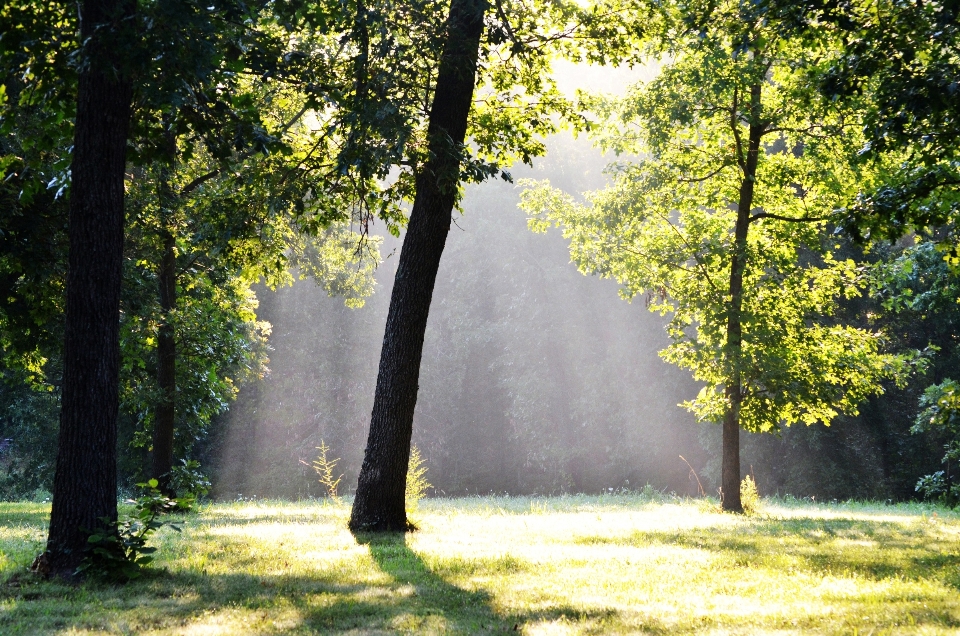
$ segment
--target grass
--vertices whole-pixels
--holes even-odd
[[[48,504],[0,503],[0,634],[274,634],[489,633],[513,631],[529,634],[669,633],[744,634],[760,633],[919,634],[960,633],[960,515],[945,509],[922,505],[825,504],[765,499],[759,514],[748,517],[718,514],[707,502],[631,495],[546,498],[493,497],[422,501],[416,517],[422,531],[404,537],[375,535],[353,537],[346,529],[348,506],[319,503],[248,502],[212,505],[185,519],[182,536],[165,529],[155,538],[158,560],[143,578],[125,586],[90,584],[74,587],[38,580],[24,570],[43,545]]]

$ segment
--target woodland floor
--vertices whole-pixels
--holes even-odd
[[[529,634],[669,633],[746,634],[760,633],[917,634],[960,633],[960,514],[927,505],[821,504],[765,499],[759,513],[749,516],[718,514],[710,502],[626,494],[548,498],[498,497],[423,501],[414,515],[422,530],[406,536],[353,536],[345,529],[349,506],[322,502],[243,502],[205,506],[198,514],[185,516],[182,535],[164,528],[155,539],[157,560],[140,579],[123,586],[90,583],[75,587],[38,580],[25,569],[43,545],[49,504],[0,503],[0,634],[144,634],[485,633],[513,631]]]

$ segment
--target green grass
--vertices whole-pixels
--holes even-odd
[[[628,495],[546,498],[483,498],[422,501],[416,517],[422,531],[406,536],[353,536],[345,529],[348,507],[319,503],[248,502],[210,506],[186,518],[182,535],[163,529],[153,543],[159,547],[157,563],[142,578],[125,586],[91,584],[75,587],[38,580],[24,570],[44,543],[47,504],[0,503],[0,634],[60,634],[487,633],[517,630],[526,634],[687,633],[728,634],[754,633],[921,634],[960,633],[960,516],[945,509],[919,505],[827,504],[764,500],[761,513],[748,517],[718,514],[707,502]]]

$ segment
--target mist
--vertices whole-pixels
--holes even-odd
[[[425,343],[413,440],[425,457],[435,494],[594,492],[645,485],[696,495],[697,485],[679,454],[698,467],[706,460],[698,440],[699,424],[677,403],[693,397],[698,389],[686,373],[662,362],[656,353],[666,345],[665,319],[646,310],[642,298],[629,304],[618,297],[616,282],[581,275],[570,262],[567,246],[559,231],[532,234],[518,205],[519,189],[511,183],[494,181],[466,188],[462,215],[455,215],[437,280]],[[227,415],[214,459],[217,496],[303,497],[321,494],[310,464],[322,439],[340,459],[346,492],[355,486],[366,440],[384,326],[401,240],[385,235],[375,293],[361,309],[351,310],[307,279],[276,291],[259,288],[260,317],[273,325],[268,378],[244,388]],[[548,179],[572,193],[604,186],[603,168],[609,161],[586,140],[564,134],[550,138],[547,155],[513,171],[514,178]]]
[[[696,396],[700,388],[685,371],[664,363],[657,355],[668,343],[664,317],[649,312],[641,296],[629,304],[618,297],[616,282],[581,275],[571,263],[566,242],[557,229],[537,235],[527,229],[516,185],[499,180],[466,187],[461,214],[455,213],[434,291],[423,357],[412,441],[424,455],[434,495],[592,493],[647,486],[684,495],[715,494],[720,472],[720,433],[718,425],[699,423],[679,404]],[[211,468],[216,498],[323,496],[310,465],[322,440],[339,459],[342,494],[355,489],[370,421],[384,326],[402,240],[385,233],[381,225],[383,262],[376,273],[376,291],[363,308],[351,310],[308,279],[275,291],[259,287],[260,318],[273,324],[268,377],[245,387],[213,431],[204,459]],[[909,428],[910,407],[891,410],[878,397],[865,404],[861,416],[837,418],[830,426],[795,426],[776,435],[741,435],[743,469],[752,474],[762,493],[830,498],[912,496],[916,467],[903,466],[904,453],[931,461],[920,440],[899,440],[908,452],[885,443],[884,431]],[[547,155],[510,171],[515,179],[544,179],[574,195],[605,186],[604,167],[616,157],[602,155],[588,140],[561,133],[547,140]],[[558,63],[558,86],[571,97],[578,88],[614,94],[656,76],[658,64],[613,70]],[[893,390],[883,401],[908,402],[916,398]]]

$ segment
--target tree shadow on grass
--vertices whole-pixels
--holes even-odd
[[[357,542],[367,546],[378,567],[411,595],[410,601],[403,604],[402,612],[407,615],[398,627],[417,630],[418,626],[438,628],[441,633],[484,633],[520,630],[527,624],[558,621],[576,623],[584,633],[601,633],[621,622],[618,613],[612,609],[579,609],[564,605],[553,605],[522,611],[498,606],[496,600],[484,588],[469,589],[450,582],[428,565],[423,558],[407,545],[407,536],[398,534],[357,533]],[[523,568],[513,560],[491,559],[489,565],[498,570],[508,569],[507,575],[522,575]],[[476,562],[465,564],[464,572],[476,567]],[[661,625],[650,625],[650,631],[661,631]]]
[[[236,613],[245,614],[237,633],[325,634],[330,633],[399,633],[472,634],[512,632],[543,621],[575,624],[580,632],[600,634],[623,627],[623,619],[616,610],[601,608],[584,609],[547,601],[534,608],[520,611],[500,606],[491,593],[479,586],[473,588],[455,584],[437,572],[447,570],[467,576],[523,576],[524,566],[497,557],[465,560],[460,568],[455,557],[433,568],[408,546],[403,535],[369,534],[356,537],[359,544],[366,546],[373,562],[384,576],[357,568],[350,560],[332,562],[310,574],[249,574],[256,564],[233,560],[239,571],[209,575],[194,571],[147,570],[142,578],[124,586],[89,583],[76,587],[34,579],[17,588],[0,589],[0,634],[53,634],[72,629],[112,631],[119,623],[134,631],[161,629],[185,631],[191,626],[202,629],[206,622],[237,620]],[[653,621],[642,626],[649,633],[667,633],[665,626]],[[244,550],[243,541],[225,541],[222,546],[225,551]]]
[[[943,539],[932,535],[922,526],[895,522],[852,519],[802,519],[757,519],[747,525],[729,526],[709,526],[663,531],[638,531],[622,536],[585,536],[575,539],[580,544],[610,544],[640,547],[660,545],[702,550],[723,554],[738,566],[795,567],[812,572],[853,573],[875,581],[897,576],[912,580],[938,580],[955,589],[960,589],[960,555],[955,550],[943,551]]]
[[[35,503],[13,502],[3,504],[0,508],[0,527],[21,526],[27,526],[45,529],[48,523],[50,514],[50,503]]]

